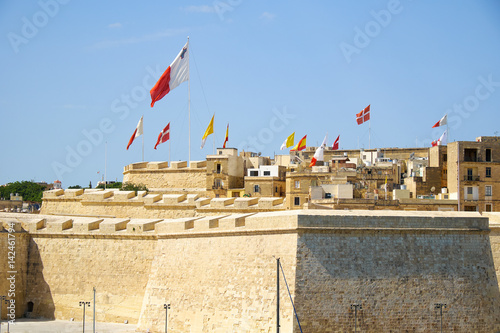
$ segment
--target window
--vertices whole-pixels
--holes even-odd
[[[218,174],[222,173],[221,172],[221,164],[216,164],[216,169]]]
[[[447,162],[447,154],[443,154],[443,162]]]
[[[254,192],[260,192],[260,190],[259,185],[254,185]]]
[[[263,172],[264,176],[270,176],[270,171],[265,171]]]
[[[490,185],[486,185],[485,188],[485,196],[492,196],[492,186]]]
[[[473,179],[473,169],[469,168],[467,170],[467,180],[472,181]]]
[[[214,187],[215,189],[222,188],[222,184],[221,179],[215,179],[214,182]]]
[[[465,206],[464,209],[464,211],[477,211],[477,207],[475,206]]]
[[[471,162],[477,162],[477,149],[464,149],[464,161]]]
[[[467,194],[472,195],[473,193],[473,187],[466,187],[467,191]]]
[[[295,206],[299,206],[300,204],[300,197],[295,197],[294,200],[294,204]]]
[[[300,181],[295,181],[295,188],[300,188]]]
[[[486,176],[487,178],[491,178],[491,167],[486,167]]]
[[[489,203],[485,205],[485,211],[488,212],[492,212],[492,204],[489,204]]]
[[[275,192],[278,193],[278,187],[276,185],[275,190]]]
[[[491,156],[491,149],[489,148],[486,149],[486,154],[485,158],[486,162],[490,162],[492,161]]]
[[[250,171],[250,176],[258,176],[258,171],[254,170],[255,171]]]

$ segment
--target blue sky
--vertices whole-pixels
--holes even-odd
[[[212,138],[200,149],[201,138],[214,112],[216,147],[222,146],[226,125],[230,124],[228,146],[272,155],[282,153],[279,146],[290,133],[295,132],[296,141],[307,134],[307,146],[318,145],[328,131],[330,145],[339,134],[341,149],[368,148],[368,124],[356,125],[355,114],[371,104],[371,147],[425,147],[441,135],[445,128],[430,128],[446,113],[449,118],[450,141],[473,141],[476,137],[500,134],[500,2],[493,0],[465,1],[270,1],[228,0],[204,1],[145,1],[139,2],[59,0],[22,1],[4,0],[0,2],[0,22],[2,77],[0,81],[1,137],[0,184],[18,180],[52,181],[62,179],[63,186],[95,184],[104,172],[107,146],[107,179],[121,180],[124,165],[142,161],[142,138],[138,137],[127,152],[126,145],[140,118],[144,114],[145,161],[168,161],[168,143],[153,149],[158,133],[171,121],[171,158],[175,161],[188,159],[188,83],[183,83],[151,108],[149,91],[163,71],[169,66],[190,35],[191,134],[192,160],[201,160],[212,151]]]

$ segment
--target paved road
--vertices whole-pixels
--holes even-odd
[[[10,326],[10,333],[82,333],[82,322],[76,322],[57,320],[22,319],[16,319],[15,324]],[[135,332],[136,325],[127,324],[105,323],[96,323],[96,333],[130,333]],[[92,321],[85,323],[85,332],[92,332]],[[5,320],[1,323],[1,333],[7,333],[7,324]]]

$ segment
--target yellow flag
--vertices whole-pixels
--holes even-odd
[[[295,132],[293,132],[283,143],[280,148],[280,150],[282,150],[286,148],[290,147],[294,145],[294,136]]]
[[[214,115],[213,116],[202,138],[201,149],[204,147],[207,136],[213,133],[213,129]]]

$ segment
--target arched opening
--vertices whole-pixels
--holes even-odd
[[[34,303],[30,301],[30,302],[27,303],[27,312],[33,312],[34,304]]]

